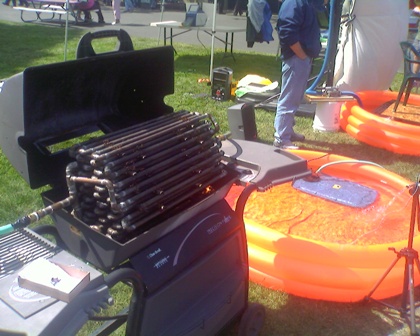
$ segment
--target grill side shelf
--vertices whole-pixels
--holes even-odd
[[[22,229],[1,237],[0,242],[0,279],[14,272],[30,262],[40,257],[49,258],[61,251],[61,249],[42,237],[34,234],[29,229]]]

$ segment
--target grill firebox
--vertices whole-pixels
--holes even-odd
[[[238,173],[222,163],[223,153],[220,149],[221,143],[216,137],[218,126],[209,115],[181,111],[153,119],[73,146],[69,151],[69,155],[75,160],[68,165],[66,171],[67,188],[59,188],[46,192],[43,196],[46,205],[51,205],[70,195],[72,206],[66,209],[59,210],[52,214],[63,239],[72,251],[84,259],[105,270],[110,270],[145,247],[173,230],[215,203],[223,199],[230,187],[238,177]]]
[[[76,161],[68,167],[68,178],[69,190],[75,190],[74,215],[94,229],[121,242],[128,241],[134,232],[145,231],[144,227],[160,215],[185,203],[190,203],[201,196],[211,194],[214,189],[213,185],[224,178],[227,174],[225,165],[221,164],[222,153],[214,135],[217,131],[217,127],[207,116],[183,111],[155,119],[129,128],[116,134],[107,135],[85,143],[77,145],[69,152]],[[80,185],[72,182],[81,181]],[[85,178],[92,180],[84,182]]]

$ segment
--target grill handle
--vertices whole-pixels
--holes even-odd
[[[115,37],[119,40],[116,46],[116,50],[110,53],[126,51],[130,51],[134,50],[133,44],[131,39],[128,33],[125,30],[121,29],[119,30],[106,30],[95,32],[90,32],[85,34],[80,40],[77,47],[76,54],[77,59],[88,57],[98,56],[97,55],[92,46],[92,40],[102,38]]]

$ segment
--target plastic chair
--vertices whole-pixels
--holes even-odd
[[[97,56],[93,48],[91,40],[101,38],[116,37],[118,40],[115,50],[107,53],[101,53],[104,54],[114,53],[117,52],[130,51],[134,50],[133,44],[131,39],[128,33],[125,30],[122,29],[118,30],[105,30],[99,31],[92,33],[90,32],[84,35],[80,40],[77,47],[76,54],[76,58],[78,59],[86,57],[90,57]]]
[[[406,106],[407,102],[415,81],[420,81],[420,54],[414,47],[410,42],[405,41],[400,43],[404,58],[404,77],[394,107],[393,112],[396,112],[398,106],[405,90],[405,95],[403,105]]]

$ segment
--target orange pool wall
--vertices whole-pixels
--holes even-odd
[[[340,127],[353,137],[360,141],[375,147],[382,148],[395,153],[420,156],[420,126],[397,121],[370,113],[375,109],[385,103],[396,99],[399,92],[383,91],[365,91],[356,93],[360,98],[363,104],[363,109],[354,101],[343,103],[340,118]],[[408,103],[413,105],[420,106],[420,95],[415,94],[411,94]],[[400,106],[403,106],[401,101]]]
[[[398,251],[408,246],[406,240],[392,243],[363,246],[327,243],[284,234],[245,218],[249,257],[250,280],[269,288],[284,291],[291,294],[307,298],[341,302],[356,302],[364,299],[396,258],[396,254],[388,249],[392,246]],[[412,183],[397,175],[379,167],[363,164],[340,164],[331,166],[325,169],[326,174],[357,180],[357,176],[367,176],[373,179],[379,179],[399,191]],[[402,290],[405,258],[401,258],[374,293],[371,298],[381,299],[400,294]],[[307,162],[314,171],[327,162],[346,160],[350,158],[331,154],[323,158]],[[291,152],[308,160],[318,158],[325,154],[313,151],[297,150]],[[420,237],[416,237],[413,244],[413,248],[420,247]],[[416,272],[415,283],[419,284],[419,277]],[[331,225],[334,225],[334,218],[331,218]]]

